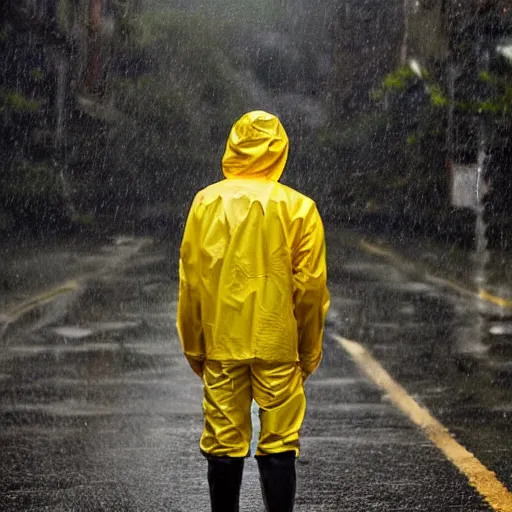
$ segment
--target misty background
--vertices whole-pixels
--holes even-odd
[[[510,231],[510,108],[512,104],[512,11],[508,1],[396,0],[217,0],[213,2],[186,0],[8,0],[1,9],[0,32],[1,81],[0,86],[0,230],[4,236],[37,236],[81,230],[117,229],[179,231],[193,195],[199,188],[222,178],[220,160],[231,124],[247,110],[262,109],[279,115],[290,137],[290,159],[282,181],[315,198],[326,222],[379,230],[426,234],[472,246],[479,221],[493,246],[507,248]]]

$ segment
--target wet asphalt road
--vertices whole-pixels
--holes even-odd
[[[23,313],[5,329],[0,345],[0,511],[169,511],[208,511],[208,496],[204,462],[197,449],[202,426],[200,382],[186,366],[174,328],[176,301],[176,244],[122,239],[80,250],[56,247],[27,259],[17,255],[17,281],[25,291],[3,295],[3,319],[45,282],[55,284],[74,276],[76,287]],[[415,427],[361,371],[333,339],[335,333],[361,342],[420,404],[424,405],[511,490],[512,486],[512,445],[510,428],[512,386],[510,318],[503,311],[414,280],[377,256],[367,254],[337,235],[330,238],[330,277],[333,300],[325,342],[325,356],[320,369],[307,383],[309,406],[298,467],[299,482],[296,511],[481,511],[492,510],[449,460]],[[242,492],[241,511],[262,511],[256,466],[251,458],[247,463]],[[28,268],[35,275],[25,279]]]

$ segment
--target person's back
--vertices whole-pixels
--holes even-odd
[[[288,151],[288,140],[279,119],[261,110],[244,115],[232,128],[222,164],[226,179],[208,187],[197,194],[191,207],[181,247],[180,272],[180,294],[177,325],[185,354],[195,372],[202,377],[205,384],[205,429],[201,441],[202,452],[208,457],[212,509],[229,512],[237,502],[244,457],[248,454],[250,439],[250,406],[253,397],[260,407],[261,432],[257,453],[268,510],[292,511],[295,488],[293,461],[299,450],[299,431],[305,411],[303,379],[317,368],[321,358],[323,326],[329,298],[326,286],[325,250],[322,223],[314,202],[298,192],[277,182],[285,167]],[[281,473],[283,464],[289,468],[289,492],[276,497],[270,482],[276,463]],[[219,474],[226,482],[226,467],[235,472],[227,480],[234,482],[232,492],[224,488],[220,493]],[[217,501],[230,495],[233,502]]]

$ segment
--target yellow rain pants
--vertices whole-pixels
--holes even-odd
[[[244,457],[248,455],[252,436],[251,413],[251,404],[253,397],[259,407],[261,429],[256,455],[262,455],[293,451],[299,456],[299,432],[305,415],[306,405],[302,373],[299,364],[283,364],[279,365],[263,362],[249,364],[209,362],[205,365],[203,374],[204,390],[203,404],[205,421],[205,426],[200,445],[202,452],[208,455],[219,456]]]

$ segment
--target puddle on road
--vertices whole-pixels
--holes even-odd
[[[114,332],[119,333],[131,330],[135,330],[143,325],[143,321],[120,321],[118,322],[107,322],[89,323],[82,326],[60,326],[51,328],[50,332],[66,339],[73,340],[77,340],[87,338],[97,334],[102,334]]]
[[[489,346],[485,344],[480,340],[481,336],[479,334],[478,330],[473,327],[468,327],[465,326],[454,329],[454,338],[452,344],[452,355],[467,355],[482,356],[489,352]]]
[[[489,365],[488,366],[494,369],[498,369],[501,370],[505,372],[512,377],[512,361],[508,360],[490,360],[487,364]]]
[[[92,336],[94,333],[94,331],[90,329],[78,327],[68,326],[64,326],[60,327],[56,327],[51,329],[52,332],[56,334],[65,338],[72,339],[81,339]]]
[[[133,244],[137,242],[136,238],[132,236],[125,236],[121,235],[113,238],[113,241],[116,246],[125,245],[129,245]]]
[[[127,321],[123,322],[122,321],[118,322],[102,322],[87,324],[88,327],[96,332],[126,331],[127,330],[136,329],[142,326],[142,321],[137,322],[131,321]]]
[[[415,306],[411,303],[402,303],[402,304],[398,306],[397,310],[401,315],[408,316],[414,315],[416,312],[416,310]]]
[[[491,325],[489,329],[489,333],[493,335],[508,335],[512,336],[512,323],[496,323]]]

